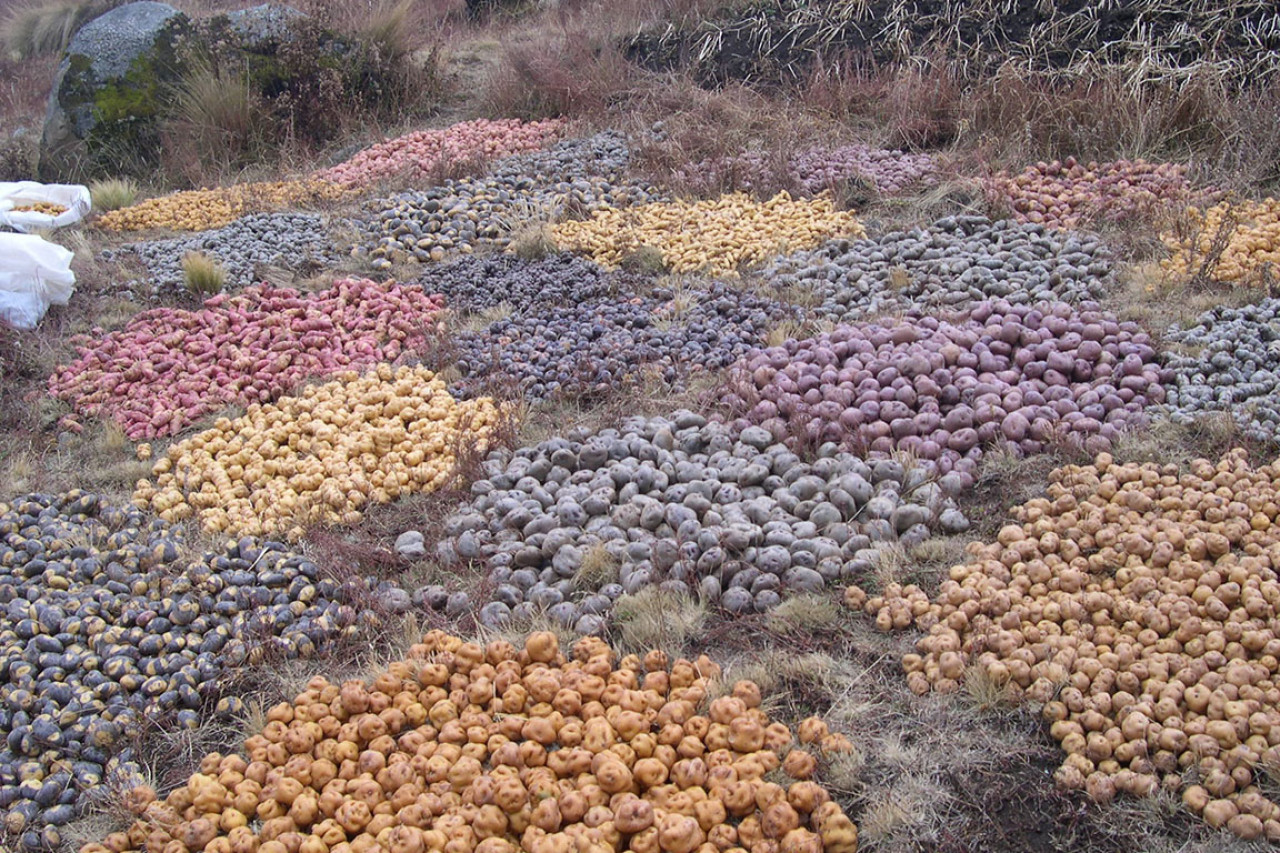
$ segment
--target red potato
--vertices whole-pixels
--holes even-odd
[[[431,174],[443,165],[496,159],[544,147],[556,139],[565,124],[561,119],[550,119],[527,123],[512,119],[498,120],[478,119],[459,123],[443,129],[418,131],[374,146],[359,153],[346,162],[316,173],[318,179],[347,185],[364,184],[403,173],[419,176]]]
[[[1066,230],[1091,222],[1118,222],[1134,219],[1143,220],[1192,202],[1198,197],[1213,197],[1213,191],[1197,192],[1191,186],[1185,166],[1171,163],[1151,163],[1141,159],[1082,164],[1071,157],[1061,162],[1037,163],[1015,177],[1003,172],[995,176],[987,187],[991,201],[1009,207],[1017,219]]]
[[[391,360],[426,345],[423,337],[412,330],[428,325],[443,306],[443,298],[392,283],[380,284],[365,280],[344,280],[325,291],[306,298],[294,290],[262,286],[233,297],[222,294],[207,300],[199,312],[159,308],[138,316],[123,330],[82,343],[79,359],[50,377],[49,392],[70,403],[81,414],[114,418],[132,440],[175,434],[208,413],[234,403],[265,402],[314,375]]]

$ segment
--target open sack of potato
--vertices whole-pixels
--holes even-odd
[[[51,305],[66,305],[74,289],[75,275],[70,266],[74,252],[34,235],[0,233],[0,323],[22,330],[30,330],[36,327]]]
[[[91,196],[87,187],[80,185],[60,185],[26,181],[22,182],[0,182],[0,226],[5,226],[24,233],[37,229],[59,228],[78,222],[88,214],[91,208]]]

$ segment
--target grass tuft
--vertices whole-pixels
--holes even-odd
[[[221,292],[226,282],[227,274],[225,269],[209,256],[200,252],[188,252],[181,261],[186,285],[189,292],[196,295],[213,295]]]
[[[89,186],[93,210],[100,212],[107,212],[131,206],[137,201],[140,189],[136,182],[126,176],[95,181]]]
[[[690,596],[655,587],[648,587],[637,593],[621,597],[614,606],[612,628],[618,647],[627,652],[642,653],[655,648],[674,656],[682,654],[693,640],[699,636],[708,618],[706,605]]]
[[[521,228],[513,235],[508,249],[522,260],[535,261],[543,259],[555,253],[557,248],[548,225],[544,222],[530,224]]]
[[[526,618],[510,618],[499,628],[478,627],[476,639],[483,644],[494,640],[504,640],[513,644],[518,648],[523,648],[525,642],[530,634],[539,631],[549,631],[555,634],[562,650],[570,648],[580,635],[570,628],[551,618],[545,613],[537,612]]]
[[[261,98],[251,85],[247,73],[238,73],[228,68],[206,62],[197,65],[185,78],[174,94],[174,108],[165,128],[166,148],[172,168],[192,184],[203,184],[231,175],[258,160],[265,151],[265,141],[277,135]]]
[[[841,619],[840,608],[830,596],[814,594],[792,596],[784,600],[768,614],[767,623],[769,630],[782,635],[813,634],[833,629]]]
[[[357,29],[357,34],[364,43],[376,51],[383,62],[395,64],[406,61],[416,47],[416,29],[419,23],[415,18],[415,0],[380,0],[373,3]]]
[[[604,543],[598,543],[584,552],[580,566],[574,577],[574,584],[581,588],[596,589],[617,581],[620,559],[609,550]]]
[[[620,265],[624,270],[635,273],[651,275],[662,275],[668,271],[666,260],[661,250],[652,246],[645,245],[639,247],[622,258]]]
[[[7,52],[22,60],[63,52],[74,34],[84,23],[121,4],[125,0],[59,0],[55,2],[40,2],[36,0],[12,7],[0,28]]]
[[[960,694],[960,699],[977,711],[988,712],[1007,710],[1013,707],[1013,702],[1007,688],[1009,684],[996,681],[984,666],[970,666],[964,673],[963,690]]]

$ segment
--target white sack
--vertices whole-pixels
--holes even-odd
[[[0,233],[0,321],[21,330],[33,330],[51,305],[66,305],[74,289],[75,276],[70,267],[74,252],[34,235]]]
[[[87,187],[80,185],[58,185],[27,181],[23,182],[0,182],[0,226],[7,226],[22,232],[29,232],[36,229],[60,228],[81,220],[91,210],[91,196]],[[28,206],[38,202],[52,203],[66,208],[62,213],[53,215],[31,211],[14,211],[15,207]]]

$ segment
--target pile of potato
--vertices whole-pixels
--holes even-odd
[[[732,415],[731,428],[762,427],[773,439],[795,450],[833,442],[877,456],[905,450],[945,476],[954,472],[961,488],[973,486],[982,457],[997,442],[1020,455],[1042,453],[1059,443],[1096,453],[1109,450],[1122,433],[1146,423],[1145,407],[1164,402],[1168,373],[1161,369],[1149,336],[1136,324],[1099,310],[1097,303],[1017,305],[997,300],[976,303],[967,314],[945,320],[913,313],[895,321],[839,326],[828,333],[755,351],[737,365],[720,399]]]
[[[1053,736],[1068,754],[1055,778],[1103,803],[1122,792],[1143,796],[1162,788],[1181,793],[1186,806],[1214,826],[1224,826],[1245,839],[1280,840],[1280,806],[1269,793],[1280,770],[1280,578],[1280,461],[1254,468],[1239,449],[1215,463],[1201,459],[1187,466],[1119,464],[1103,453],[1092,466],[1070,466],[1054,471],[1046,497],[1034,499],[1013,511],[1015,522],[1001,529],[995,542],[970,544],[971,561],[954,567],[932,600],[919,588],[890,586],[873,596],[854,586],[847,591],[846,602],[873,615],[882,630],[916,626],[927,633],[902,661],[910,687],[917,693],[955,691],[965,679],[983,678],[1010,696],[1042,703]]]
[[[1197,275],[1204,271],[1212,281],[1244,286],[1257,286],[1275,278],[1277,265],[1280,261],[1280,200],[1269,198],[1259,202],[1248,201],[1235,203],[1224,202],[1204,209],[1192,207],[1187,210],[1188,227],[1163,233],[1162,240],[1172,256],[1160,263],[1165,270],[1176,275]]]
[[[253,211],[278,209],[292,205],[337,200],[349,191],[339,184],[322,180],[301,180],[241,184],[223,188],[208,188],[179,192],[146,200],[131,206],[103,214],[96,223],[103,229],[117,231],[160,229],[179,231],[200,231],[224,226]]]
[[[310,378],[351,369],[363,369],[425,347],[424,330],[430,327],[443,307],[443,297],[428,295],[420,288],[346,278],[324,291],[307,295],[293,289],[264,286],[233,296],[222,294],[206,300],[202,309],[195,311],[162,307],[138,315],[122,330],[82,341],[77,360],[56,370],[49,380],[49,393],[71,404],[79,414],[113,418],[133,440],[176,434],[203,417],[228,405],[267,402]]]
[[[242,418],[220,418],[212,428],[173,445],[153,468],[154,481],[139,481],[133,502],[171,522],[196,517],[206,531],[238,535],[283,535],[296,542],[309,524],[358,523],[364,505],[387,503],[401,495],[431,491],[446,483],[455,472],[457,451],[474,447],[482,454],[501,412],[489,397],[459,402],[449,395],[444,382],[425,369],[382,365],[362,377],[350,370],[337,375],[336,381],[306,388],[300,396],[282,398],[274,404],[251,406]]]
[[[44,201],[38,201],[30,203],[16,206],[10,209],[14,212],[31,212],[40,213],[52,216],[56,216],[66,212],[68,208],[62,205],[56,203]]]
[[[366,184],[382,179],[400,176],[416,179],[428,177],[447,166],[460,163],[488,161],[542,148],[554,140],[564,127],[564,119],[548,119],[526,123],[516,119],[491,120],[482,118],[458,123],[446,128],[416,131],[363,150],[345,162],[316,173],[315,179],[344,184]]]
[[[852,213],[837,210],[831,198],[793,199],[784,191],[764,202],[757,201],[744,193],[729,194],[713,200],[657,202],[628,209],[605,208],[595,211],[589,220],[560,222],[550,228],[553,239],[561,249],[585,252],[607,267],[616,267],[642,248],[656,250],[669,271],[680,273],[704,271],[715,274],[736,274],[740,267],[761,262],[782,253],[812,247],[835,235],[862,237],[866,232]]]
[[[181,527],[158,522],[136,507],[114,505],[101,496],[76,490],[62,494],[31,494],[0,502],[0,670],[6,674],[0,688],[0,825],[6,851],[60,851],[68,825],[86,810],[107,780],[140,771],[135,746],[142,733],[160,719],[181,732],[199,729],[228,675],[240,665],[311,657],[339,637],[352,641],[387,627],[367,601],[408,601],[408,593],[390,583],[356,576],[341,584],[321,576],[317,564],[277,543],[247,538],[227,541],[199,555]]]
[[[856,853],[858,829],[814,779],[820,753],[851,748],[819,718],[807,718],[793,731],[763,711],[759,686],[742,680],[700,712],[720,668],[707,658],[670,660],[661,651],[616,660],[599,638],[582,638],[567,659],[550,632],[530,634],[521,650],[501,639],[484,646],[434,631],[370,683],[313,678],[295,700],[271,707],[263,731],[246,739],[243,754],[209,754],[188,781],[161,801],[150,788],[135,789],[129,798],[139,817],[129,829],[83,847],[81,853],[203,850],[212,853],[425,853],[575,853],[719,853]]]
[[[1083,224],[1148,219],[1189,203],[1194,195],[1185,166],[1172,163],[1152,163],[1142,159],[1082,163],[1071,156],[1064,161],[1039,162],[1017,175],[1000,172],[988,185],[988,194],[994,202],[1009,206],[1019,220],[1069,231]]]

